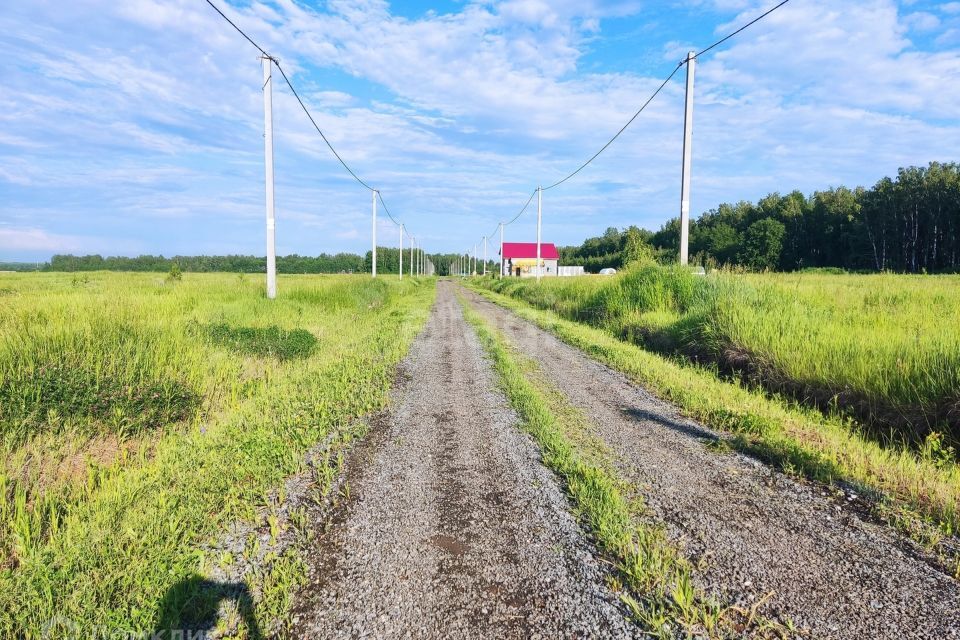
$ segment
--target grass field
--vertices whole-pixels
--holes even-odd
[[[846,275],[808,273],[747,275],[722,272],[699,278],[684,270],[649,266],[610,278],[594,277],[546,279],[539,286],[531,280],[484,280],[485,286],[574,320],[600,327],[618,337],[661,353],[682,354],[696,361],[713,363],[769,390],[787,394],[805,404],[853,416],[884,442],[920,444],[947,456],[946,446],[960,442],[960,276]]]
[[[194,592],[185,587],[203,578],[213,559],[205,557],[201,546],[233,520],[251,519],[285,477],[299,470],[304,452],[360,416],[384,406],[395,367],[425,320],[434,295],[433,282],[352,276],[281,276],[277,301],[265,300],[261,279],[234,275],[188,275],[176,282],[155,274],[93,273],[81,276],[66,274],[0,274],[0,637],[40,637],[51,619],[86,637],[97,631],[139,632],[178,627],[189,620]],[[296,578],[297,558],[280,557],[260,577],[263,615],[283,606],[285,591]]]
[[[626,282],[594,278],[571,281],[557,280],[545,282],[538,288],[535,283],[471,281],[470,286],[495,302],[509,308],[596,359],[621,372],[658,395],[677,405],[683,413],[731,435],[725,443],[786,470],[868,497],[868,507],[876,517],[899,528],[937,554],[950,572],[960,576],[960,556],[956,555],[955,537],[960,530],[960,466],[943,440],[929,436],[920,450],[889,441],[881,442],[861,426],[837,413],[825,414],[796,400],[768,393],[719,373],[715,364],[696,363],[689,358],[654,352],[621,338],[612,321],[604,322],[593,315],[588,323],[568,320],[560,316],[577,317],[576,310],[590,308],[583,302],[614,294]],[[701,293],[716,284],[693,284]],[[680,337],[657,336],[660,341],[684,339]],[[504,290],[515,297],[490,291],[491,287]],[[547,309],[539,309],[524,300],[529,299]],[[662,283],[675,275],[668,272]]]

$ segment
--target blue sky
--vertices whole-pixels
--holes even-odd
[[[774,4],[755,0],[507,0],[500,2],[258,1],[218,0],[223,10],[280,60],[328,137],[362,178],[381,190],[393,214],[431,251],[462,251],[515,215],[537,184],[556,181],[592,154],[624,123],[689,49],[699,49]],[[255,50],[201,0],[33,0],[7,4],[0,14],[0,51],[6,64],[0,102],[0,260],[42,260],[57,252],[114,254],[264,254],[261,68]],[[702,59],[697,70],[692,208],[695,215],[719,204],[798,188],[808,193],[835,185],[868,185],[906,165],[960,160],[960,2],[793,0],[780,11]],[[544,240],[571,245],[610,226],[656,228],[679,211],[683,78],[682,72],[619,140],[576,178],[544,194]],[[282,83],[274,93],[278,253],[364,252],[370,244],[370,196],[338,166]],[[536,226],[532,210],[506,230],[508,240],[533,240]],[[396,227],[382,219],[380,244],[397,244]]]

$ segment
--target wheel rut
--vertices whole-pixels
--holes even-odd
[[[666,523],[669,535],[699,567],[693,574],[698,587],[723,602],[748,608],[762,601],[760,612],[771,619],[790,619],[808,636],[819,638],[916,638],[933,639],[960,638],[960,583],[911,553],[911,544],[890,528],[860,519],[854,511],[839,504],[815,484],[798,481],[741,454],[712,451],[704,443],[717,437],[710,429],[682,417],[675,407],[652,396],[629,380],[511,312],[470,292],[463,293],[473,307],[513,345],[537,362],[547,379],[590,420],[596,433],[614,455],[618,473],[635,487],[656,519]]]
[[[436,303],[426,327],[405,358],[389,410],[378,417],[368,437],[353,450],[346,468],[349,497],[322,522],[313,523],[318,534],[305,552],[309,581],[295,596],[291,620],[294,637],[546,638],[631,637],[640,635],[606,582],[605,570],[572,514],[562,488],[542,463],[533,440],[518,430],[518,418],[494,384],[494,373],[470,327],[466,324],[450,283],[439,282]]]

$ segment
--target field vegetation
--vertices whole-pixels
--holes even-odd
[[[733,435],[728,444],[772,462],[790,472],[853,489],[858,495],[871,497],[875,514],[933,547],[960,530],[960,466],[947,438],[956,437],[955,422],[933,419],[939,391],[956,398],[956,382],[951,389],[948,377],[957,373],[956,328],[935,322],[936,314],[947,312],[957,301],[944,297],[956,278],[935,279],[926,290],[915,278],[889,276],[841,277],[835,281],[817,274],[739,277],[729,273],[703,279],[676,269],[642,268],[616,278],[553,279],[541,282],[474,280],[472,287],[678,405],[686,414]],[[705,354],[722,358],[728,349],[739,359],[749,353],[755,375],[778,363],[785,372],[806,371],[818,389],[854,387],[874,392],[889,412],[889,389],[906,389],[904,406],[914,413],[930,412],[930,421],[893,428],[884,436],[845,415],[839,397],[826,412],[792,396],[771,392],[723,373],[715,360],[704,361]],[[912,315],[902,308],[885,321],[872,320],[855,309],[891,293],[900,277],[928,308]],[[890,382],[892,375],[912,375],[912,384]],[[927,434],[912,446],[903,445],[914,431]],[[913,329],[904,335],[889,328],[898,321]],[[939,329],[930,342],[916,327]],[[841,354],[830,354],[846,336],[849,341]],[[722,299],[728,290],[738,293],[742,299]],[[892,424],[903,415],[886,413]],[[955,571],[956,557],[945,557]],[[731,335],[742,342],[724,342]],[[836,293],[846,283],[848,291]]]
[[[703,278],[680,268],[646,266],[633,269],[615,278],[586,277],[543,280],[538,287],[535,282],[508,279],[486,282],[490,288],[568,318],[605,329],[617,337],[661,353],[683,355],[695,361],[718,364],[722,371],[739,375],[752,384],[786,394],[806,404],[852,416],[887,442],[922,444],[929,438],[942,438],[945,446],[960,440],[960,276],[846,275],[815,273],[771,274],[715,273]]]
[[[0,501],[0,638],[36,638],[48,631],[85,637],[184,628],[204,601],[199,589],[215,560],[202,549],[233,521],[256,519],[286,477],[301,469],[304,451],[347,430],[357,417],[384,406],[395,367],[425,320],[435,290],[429,280],[405,279],[403,283],[358,276],[282,276],[279,297],[271,302],[263,296],[261,278],[219,274],[185,275],[179,280],[154,274],[91,273],[80,278],[62,274],[0,274]],[[300,575],[296,557],[274,557],[249,581],[264,634]]]
[[[610,583],[636,619],[652,636],[661,638],[686,637],[734,638],[749,632],[752,638],[787,638],[791,623],[779,624],[757,615],[756,611],[721,605],[693,586],[693,567],[676,546],[669,541],[664,528],[651,517],[634,487],[618,476],[611,461],[611,455],[602,442],[593,435],[589,420],[548,381],[536,363],[522,354],[461,298],[465,315],[493,362],[500,386],[520,417],[522,427],[532,435],[541,447],[545,464],[562,478],[582,520],[595,537],[599,547],[617,570]]]

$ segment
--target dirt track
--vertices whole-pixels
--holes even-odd
[[[674,408],[631,384],[625,377],[592,360],[542,330],[474,294],[464,292],[474,307],[524,353],[537,361],[549,380],[594,423],[597,433],[618,459],[618,471],[636,486],[657,518],[667,523],[671,538],[682,545],[687,555],[705,566],[694,575],[700,586],[727,603],[749,605],[771,593],[762,611],[772,618],[789,618],[817,638],[960,638],[960,583],[912,555],[910,544],[888,528],[865,522],[811,485],[796,481],[743,455],[710,451],[703,442],[716,437],[709,429],[680,417]]]
[[[474,334],[464,320],[450,283],[439,283],[437,303],[425,329],[401,366],[401,382],[394,390],[392,407],[351,455],[346,480],[350,496],[329,522],[316,522],[320,534],[306,554],[310,581],[296,598],[293,637],[410,637],[433,638],[499,637],[629,637],[637,634],[614,595],[605,587],[605,577],[552,474],[542,466],[536,446],[516,428],[517,418],[495,387],[493,373]]]

